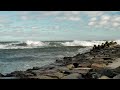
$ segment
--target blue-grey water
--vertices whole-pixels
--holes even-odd
[[[89,41],[48,41],[44,42],[38,41],[27,41],[23,42],[17,41],[15,42],[0,42],[0,73],[5,74],[15,71],[26,70],[33,67],[39,67],[50,64],[51,63],[55,62],[56,59],[61,59],[66,56],[73,56],[79,53],[83,53],[88,50],[91,49],[89,48],[95,44],[99,44],[105,41],[91,41],[93,42]]]

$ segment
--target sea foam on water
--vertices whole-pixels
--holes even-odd
[[[82,41],[74,40],[73,42],[69,42],[61,43],[65,46],[90,46],[99,45],[103,43],[105,43],[105,41]]]

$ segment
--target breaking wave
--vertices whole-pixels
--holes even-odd
[[[74,40],[73,42],[69,42],[61,43],[65,46],[88,46],[101,45],[103,43],[105,43],[105,41],[82,41]]]
[[[48,44],[46,43],[44,43],[40,41],[32,41],[28,40],[24,42],[19,42],[11,43],[13,42],[2,44],[4,43],[0,43],[0,49],[18,49],[31,48],[35,48],[39,47],[48,46]]]
[[[0,42],[0,49],[17,49],[32,48],[37,48],[52,47],[56,47],[71,46],[83,46],[87,47],[90,46],[91,47],[95,45],[102,45],[100,44],[107,42],[105,41],[80,41],[76,40],[72,41],[49,41],[45,42],[44,40],[44,42],[40,41],[36,41],[26,40],[28,41],[20,42]],[[120,40],[115,40],[115,42],[117,42],[120,46]]]

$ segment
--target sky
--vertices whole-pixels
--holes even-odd
[[[0,41],[17,41],[36,40],[46,41],[53,40],[113,40],[120,39],[120,11],[0,11]]]

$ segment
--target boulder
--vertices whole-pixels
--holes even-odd
[[[4,75],[0,73],[0,77],[3,77]]]
[[[27,78],[31,79],[58,79],[54,77],[54,78],[49,76],[42,75],[29,77]]]
[[[72,62],[72,57],[64,57],[63,60],[65,64],[66,62],[66,64],[70,62],[71,60]]]
[[[57,71],[66,75],[67,75],[71,74],[70,69],[66,67],[59,67],[57,70]]]
[[[82,75],[77,73],[75,73],[65,76],[62,78],[60,79],[83,79]]]
[[[113,71],[120,74],[120,66],[116,68],[113,70]]]
[[[21,79],[18,77],[0,77],[0,79]]]
[[[86,78],[84,79],[98,79],[101,75],[99,73],[95,72],[91,72],[87,73],[84,77]]]
[[[63,63],[63,60],[56,60],[56,63]]]
[[[107,69],[101,69],[100,71],[96,71],[102,75],[106,76],[110,78],[112,78],[117,75],[113,70]]]
[[[80,63],[78,67],[88,67],[88,69],[91,65],[91,63],[82,63],[81,65]]]
[[[33,67],[32,71],[33,70],[39,70],[41,68],[39,67]]]
[[[57,72],[52,74],[57,77],[59,79],[63,77],[65,75],[63,73]]]
[[[37,76],[43,73],[43,71],[37,70],[31,70],[33,71],[29,71],[36,76]]]
[[[13,72],[9,74],[6,75],[6,77],[15,77],[26,78],[30,76],[34,76],[34,74],[29,72],[21,71],[17,71]]]
[[[73,70],[74,66],[73,64],[69,64],[68,66],[67,64],[67,68],[71,70],[72,68]]]
[[[98,46],[94,45],[92,50],[94,50],[98,48],[96,47]]]
[[[105,57],[102,59],[107,60],[112,60],[112,58],[110,57]]]
[[[84,75],[85,75],[91,71],[93,69],[89,68],[74,68],[74,69],[70,71],[73,73],[78,73]]]
[[[79,64],[77,63],[73,63],[74,67],[77,68]]]
[[[106,66],[106,64],[104,63],[93,63],[91,66],[91,68],[96,69],[105,68]]]
[[[101,76],[101,77],[97,79],[111,79],[109,77],[105,76]]]
[[[115,76],[114,75],[113,79],[120,79],[120,74],[119,74]]]
[[[58,71],[62,72],[65,71],[69,71],[69,67],[68,69],[65,65],[64,67],[60,67],[59,66]]]

